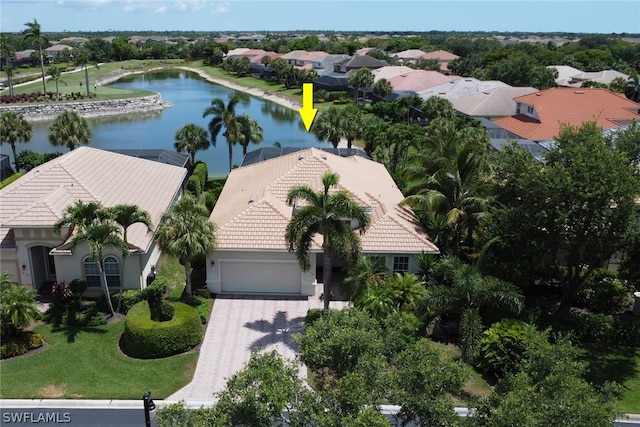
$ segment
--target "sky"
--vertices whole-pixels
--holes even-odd
[[[617,1],[613,0],[506,0],[498,1],[476,0],[414,0],[404,1],[382,0],[231,0],[227,1],[207,0],[0,0],[0,32],[22,32],[26,23],[37,19],[43,32],[134,31],[245,31],[253,32],[306,30],[315,31],[354,31],[413,32],[439,30],[446,31],[545,32],[619,33],[640,33],[640,0]]]

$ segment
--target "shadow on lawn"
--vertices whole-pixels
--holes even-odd
[[[109,331],[103,327],[84,327],[61,325],[52,325],[52,332],[57,333],[63,333],[66,337],[68,343],[75,343],[77,336],[83,333],[101,334],[105,334]]]
[[[598,346],[591,346],[584,349],[587,350],[581,359],[587,363],[587,370],[586,379],[591,382],[599,385],[609,381],[614,381],[620,384],[624,383],[628,379],[640,374],[640,370],[638,363],[637,349],[632,347]]]

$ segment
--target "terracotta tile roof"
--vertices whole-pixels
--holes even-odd
[[[595,121],[597,125],[605,129],[615,128],[635,120],[640,120],[640,105],[605,89],[593,88],[584,89],[562,88],[554,88],[518,97],[514,100],[522,104],[521,112],[526,110],[527,106],[531,106],[535,109],[532,116],[519,114],[494,120],[499,125],[523,138],[536,141],[551,140],[559,134],[561,124],[569,124],[578,126],[587,121]]]
[[[16,181],[0,190],[0,228],[51,227],[64,213],[66,207],[78,200],[85,202],[98,201],[107,207],[119,204],[134,204],[149,212],[153,224],[157,224],[162,214],[171,203],[182,183],[187,169],[88,147],[79,147],[32,170]],[[128,236],[130,243],[141,249],[146,249],[151,242],[151,236],[143,225],[137,224],[129,227]]]
[[[436,50],[438,51],[434,51],[426,53],[423,58],[426,59],[433,59],[449,61],[460,58],[459,56],[444,50]]]
[[[361,205],[370,208],[372,223],[368,231],[361,236],[363,250],[370,252],[404,252],[413,253],[421,251],[437,252],[437,248],[420,227],[412,211],[398,206],[404,197],[382,164],[356,156],[342,157],[313,148],[304,150],[234,169],[229,176],[210,218],[218,227],[217,236],[220,249],[263,250],[287,250],[284,233],[292,214],[292,208],[285,203],[286,195],[294,185],[307,184],[316,191],[322,188],[322,175],[330,170],[340,174],[340,189],[347,190]],[[311,248],[316,251],[321,251],[322,235],[317,235]]]
[[[418,49],[410,49],[408,50],[402,51],[392,55],[396,58],[404,60],[417,60],[422,58],[427,54],[423,51]]]

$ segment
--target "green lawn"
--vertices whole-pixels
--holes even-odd
[[[165,398],[190,382],[197,362],[198,353],[194,352],[155,360],[140,360],[127,357],[120,352],[118,342],[124,329],[124,320],[106,326],[93,328],[53,328],[49,325],[36,326],[35,332],[42,333],[49,347],[37,354],[0,362],[0,398],[56,398],[79,399],[139,399],[146,391],[151,391],[154,397],[161,399]]]
[[[587,379],[596,384],[601,384],[607,381],[615,381],[621,385],[622,389],[618,404],[618,409],[625,413],[640,413],[640,348],[599,346],[587,348],[587,352],[584,358],[588,365],[588,371]]]

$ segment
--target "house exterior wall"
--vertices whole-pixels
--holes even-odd
[[[235,251],[217,250],[214,255],[207,258],[206,268],[207,286],[209,292],[216,293],[222,293],[222,285],[220,265],[226,261],[233,261],[246,260],[247,269],[252,269],[252,263],[258,266],[258,262],[275,263],[285,263],[298,262],[294,254],[283,251]],[[315,273],[316,269],[316,264],[315,255],[310,255],[311,268],[306,272],[300,271],[300,295],[307,296],[314,295],[315,291],[316,279]],[[261,273],[257,268],[254,273],[258,279]],[[210,264],[214,262],[213,266]]]
[[[408,257],[408,268],[406,272],[412,274],[417,274],[419,271],[419,266],[417,260],[417,254],[413,253],[362,253],[363,256],[372,257],[384,257],[386,266],[390,274],[393,274],[394,258],[397,257]]]
[[[3,258],[1,263],[3,271],[10,271],[11,265],[17,261],[19,268],[18,274],[14,276],[14,280],[26,287],[36,289],[38,285],[35,281],[35,276],[37,273],[34,269],[30,253],[30,249],[37,246],[56,247],[62,243],[60,236],[55,234],[52,229],[44,228],[15,228],[14,232],[16,247],[15,252],[15,256],[8,259]],[[21,268],[22,264],[26,266],[23,272]]]
[[[0,271],[4,271],[10,274],[10,280],[18,283],[22,283],[21,270],[21,265],[18,259],[18,253],[16,248],[2,248],[0,251]]]

